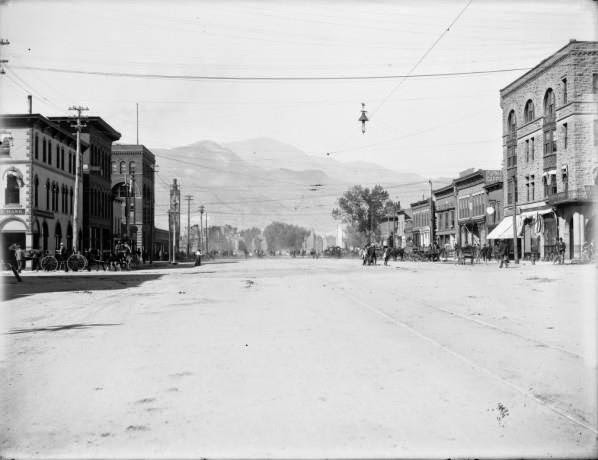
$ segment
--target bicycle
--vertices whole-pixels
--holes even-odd
[[[84,270],[88,264],[87,258],[85,256],[76,253],[69,256],[66,261],[68,268],[74,271]]]
[[[58,261],[55,256],[49,255],[45,255],[41,260],[40,265],[43,271],[56,271],[59,265]]]

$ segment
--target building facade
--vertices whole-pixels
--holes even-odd
[[[113,144],[112,149],[112,160],[111,164],[112,178],[111,183],[113,197],[121,202],[121,219],[124,224],[125,231],[119,235],[114,235],[114,239],[130,240],[136,248],[147,251],[148,257],[152,257],[154,220],[155,188],[154,183],[155,157],[153,153],[143,145],[131,144]]]
[[[524,251],[526,241],[537,240],[541,256],[548,257],[554,252],[558,238],[562,237],[567,246],[566,259],[580,258],[583,244],[593,239],[596,227],[595,220],[596,187],[598,183],[598,42],[578,42],[572,39],[568,44],[500,91],[503,114],[503,168],[505,217],[518,214],[516,234]],[[508,227],[508,220],[504,220],[502,227]]]
[[[68,249],[72,249],[74,231],[78,231],[79,240],[82,235],[80,217],[77,225],[73,226],[74,202],[78,201],[78,217],[82,214],[82,187],[79,188],[78,200],[75,199],[76,147],[76,139],[73,133],[39,114],[0,115],[0,175],[4,192],[0,200],[0,249],[3,261],[8,257],[7,248],[11,245],[17,243],[26,250],[37,249],[52,252],[63,242]],[[87,144],[81,140],[81,149],[87,148]]]
[[[454,182],[448,185],[433,191],[435,204],[436,226],[436,238],[438,243],[441,248],[453,248],[456,241],[456,222],[455,217],[456,199]]]
[[[397,248],[405,248],[408,240],[412,238],[412,223],[411,216],[406,210],[402,209],[397,212],[397,228],[396,232]]]
[[[495,170],[469,169],[461,173],[459,177],[454,180],[454,185],[456,193],[457,217],[457,243],[461,246],[471,246],[475,245],[482,246],[487,244],[489,231],[487,219],[488,197],[487,191],[484,187],[488,184],[497,182],[502,179],[502,170]]]
[[[418,248],[425,248],[429,246],[431,241],[430,239],[431,219],[430,199],[424,199],[411,204],[412,231],[413,245]]]
[[[120,139],[121,135],[100,117],[91,116],[85,118],[81,138],[89,145],[82,153],[83,195],[83,213],[82,217],[83,237],[81,242],[82,248],[91,248],[106,252],[113,248],[113,212],[111,170],[111,155],[112,143]],[[49,117],[52,121],[61,125],[64,129],[72,131],[71,125],[74,120],[70,117]]]

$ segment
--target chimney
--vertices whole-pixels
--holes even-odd
[[[31,114],[32,114],[32,95],[28,95],[27,97],[28,103],[28,113]]]

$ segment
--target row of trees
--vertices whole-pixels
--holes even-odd
[[[389,193],[381,185],[376,185],[372,188],[364,187],[360,185],[355,185],[345,192],[338,200],[338,207],[332,210],[332,216],[337,220],[341,221],[347,225],[346,232],[347,242],[349,246],[360,247],[373,239],[377,239],[378,226],[384,216],[395,214],[400,207],[400,203],[389,199]]]
[[[272,251],[295,250],[301,250],[303,241],[311,233],[306,229],[302,227],[281,222],[271,222],[263,231],[256,227],[239,231],[241,239],[239,246],[240,251],[248,250],[247,251],[257,250],[261,248],[262,241],[265,239],[268,250]]]

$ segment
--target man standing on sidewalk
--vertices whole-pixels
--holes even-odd
[[[559,260],[559,264],[564,264],[565,253],[566,249],[566,245],[562,238],[563,237],[559,238],[558,246]]]
[[[21,248],[19,244],[16,245],[15,254],[17,269],[18,273],[21,273],[22,270],[25,269],[25,252],[23,248]]]

